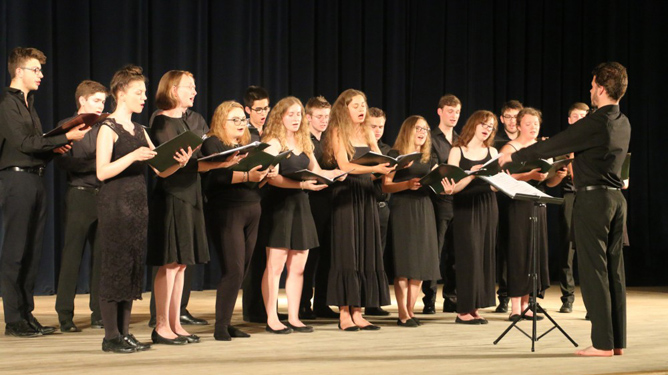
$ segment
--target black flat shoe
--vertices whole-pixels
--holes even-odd
[[[180,323],[183,325],[206,325],[210,324],[206,320],[193,317],[186,309],[181,315],[180,318]]]
[[[145,351],[150,349],[152,344],[148,343],[143,343],[138,341],[132,334],[129,334],[123,337],[125,341],[136,349],[136,351]]]
[[[173,339],[168,339],[163,337],[159,335],[155,329],[152,331],[151,338],[153,343],[155,344],[178,345],[184,345],[188,343],[186,339],[179,336]]]
[[[489,322],[485,318],[479,317],[481,318],[477,318],[475,319],[479,321],[481,325],[488,324]]]
[[[194,334],[186,335],[180,335],[176,334],[181,338],[185,338],[188,343],[199,343],[200,341],[200,337]]]
[[[446,313],[455,313],[457,310],[457,305],[456,303],[451,301],[452,300],[445,300],[444,303],[443,308],[443,312]]]
[[[533,316],[529,316],[525,315],[522,318],[525,320],[533,320]],[[541,315],[536,315],[536,320],[539,321],[544,319],[545,318]]]
[[[422,323],[418,318],[414,317],[411,318],[411,319],[416,322],[419,327],[420,325],[421,327]]]
[[[293,332],[293,330],[289,327],[287,327],[283,329],[277,330],[272,329],[268,324],[265,328],[266,331],[275,334],[289,334]]]
[[[23,338],[31,337],[35,337],[42,336],[42,333],[38,331],[34,328],[25,320],[18,321],[20,322],[7,323],[5,330],[5,335]]]
[[[412,327],[414,328],[419,326],[419,324],[415,321],[412,319],[407,319],[406,322],[402,322],[401,319],[397,319],[397,325],[401,327]]]
[[[237,328],[233,326],[228,326],[227,331],[231,337],[240,338],[247,338],[251,337],[251,335],[245,332],[244,332]]]
[[[348,327],[344,329],[344,327],[343,329],[340,323],[338,325],[339,330],[350,332],[353,332],[361,330],[359,329],[361,328],[355,325]]]
[[[521,314],[512,314],[514,315],[510,315],[510,317],[508,319],[509,321],[514,322],[520,321],[522,319],[520,315]]]
[[[288,322],[287,321],[286,326],[290,328],[295,332],[304,333],[309,333],[314,332],[314,328],[311,326],[306,325],[301,327],[295,326]]]
[[[473,325],[480,325],[481,323],[480,321],[476,319],[470,320],[463,320],[458,316],[457,315],[455,322],[456,323],[460,324]]]
[[[80,332],[80,329],[71,321],[67,321],[65,322],[61,322],[60,327],[60,331],[64,333],[71,333]]]
[[[379,307],[368,307],[370,308],[365,308],[365,310],[364,315],[375,316],[389,316],[390,314],[391,313]]]
[[[113,339],[108,340],[104,338],[102,344],[102,349],[104,352],[125,353],[132,353],[137,351],[137,349],[126,341],[123,337],[119,335]]]
[[[425,305],[423,309],[423,314],[434,314],[436,313],[435,309],[435,305]]]
[[[372,324],[370,324],[366,326],[360,326],[359,328],[360,330],[369,331],[376,331],[382,329],[380,328],[382,327],[378,326]]]
[[[499,304],[494,311],[496,313],[504,313],[508,312],[508,302],[510,302],[506,299],[501,299],[499,303]]]
[[[37,320],[34,316],[30,316],[28,322],[32,328],[39,332],[43,335],[47,335],[52,334],[56,331],[56,327],[50,326],[42,326]]]
[[[95,319],[91,318],[91,321],[90,328],[101,329],[105,328],[101,319]]]

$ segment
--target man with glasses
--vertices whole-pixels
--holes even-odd
[[[251,142],[259,141],[263,132],[263,127],[269,114],[270,109],[269,102],[269,95],[265,88],[257,86],[250,86],[246,91],[244,98],[245,111],[249,116],[249,122],[248,126],[251,134]]]
[[[496,195],[499,215],[499,235],[497,239],[496,265],[496,269],[498,284],[498,288],[497,292],[499,304],[494,311],[498,313],[507,313],[509,300],[507,286],[507,273],[508,241],[507,237],[509,221],[507,216],[510,199],[504,194],[499,191]],[[522,103],[516,100],[510,100],[501,107],[500,121],[503,125],[503,131],[499,130],[496,134],[494,145],[498,151],[506,143],[517,138],[519,131],[517,124],[517,116],[519,112],[523,107]]]
[[[83,129],[84,125],[76,126],[64,134],[46,138],[43,134],[42,126],[34,106],[34,93],[39,87],[43,77],[41,64],[47,62],[44,53],[34,48],[16,47],[9,54],[8,69],[11,79],[10,86],[5,88],[0,99],[0,202],[4,234],[0,259],[0,286],[3,296],[4,317],[6,323],[5,334],[20,337],[33,337],[54,333],[55,327],[43,327],[32,314],[34,307],[34,286],[40,262],[47,211],[46,193],[43,178],[45,166],[57,153],[62,154],[70,149],[69,142],[81,140],[90,129]]]
[[[453,218],[453,195],[432,195],[432,200],[436,217],[441,275],[444,281],[443,294],[444,299],[443,312],[456,312],[457,303],[454,247],[452,243],[452,230],[448,230]],[[437,111],[439,118],[439,125],[431,131],[432,147],[432,155],[436,156],[439,164],[447,163],[452,145],[458,136],[454,129],[459,119],[461,111],[461,100],[454,95],[446,94],[440,98]],[[425,280],[422,285],[424,307],[423,314],[434,314],[437,291],[437,280]]]

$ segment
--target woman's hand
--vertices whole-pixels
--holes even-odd
[[[258,165],[247,172],[248,174],[248,180],[252,182],[259,182],[263,180],[267,175],[269,171],[268,170],[262,171],[259,170],[262,168],[262,165]]]
[[[267,177],[268,179],[272,179],[278,176],[278,168],[274,167],[270,167],[269,169],[268,167],[268,172]]]
[[[453,195],[455,190],[455,185],[456,185],[453,179],[449,179],[445,178],[441,180],[441,184],[444,189],[444,194],[447,195]]]
[[[536,168],[527,173],[527,175],[530,179],[538,181],[542,181],[546,179],[547,178],[547,174],[545,173],[540,173],[540,168]]]
[[[132,152],[133,158],[136,161],[144,161],[149,160],[156,156],[157,154],[156,152],[147,147],[139,147]]]
[[[181,168],[185,167],[190,159],[192,155],[193,151],[189,145],[187,152],[183,149],[178,150],[173,157],[179,164]]]
[[[566,169],[565,167],[560,169],[556,172],[556,177],[560,179],[562,179],[566,177],[568,173],[567,167]]]
[[[395,170],[396,166],[397,165],[390,167],[390,163],[385,163],[383,164],[379,164],[373,167],[373,173],[378,173],[384,175],[390,173]]]
[[[239,161],[243,159],[247,154],[239,155],[238,151],[228,157],[225,161],[220,163],[219,168],[226,168],[230,167],[239,163]]]
[[[407,180],[408,185],[408,189],[413,190],[417,190],[421,187],[420,180],[419,178],[414,178],[408,181]]]
[[[327,185],[325,184],[318,184],[317,181],[313,180],[309,180],[305,181],[301,181],[300,184],[300,188],[303,190],[319,191],[327,187]]]
[[[483,166],[483,164],[477,164],[479,165],[475,165],[471,167],[471,171],[476,171],[480,170]]]

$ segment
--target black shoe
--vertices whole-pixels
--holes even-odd
[[[422,324],[421,322],[418,318],[415,317],[411,318],[411,319],[416,322],[418,326],[421,326]]]
[[[530,316],[524,315],[521,317],[525,320],[533,321],[533,316]],[[536,315],[536,320],[539,321],[544,319],[545,318],[541,315]]]
[[[460,316],[457,316],[455,322],[456,323],[460,324],[473,325],[480,325],[481,323],[480,321],[476,319],[470,320],[463,320],[458,317]]]
[[[572,313],[572,302],[570,302],[566,301],[568,302],[563,302],[563,303],[559,311],[561,313]]]
[[[431,304],[429,304],[424,306],[422,314],[434,314],[436,313],[435,309],[435,305]]]
[[[153,315],[149,320],[148,325],[151,328],[155,328],[156,326],[156,319]]]
[[[251,337],[251,335],[245,332],[244,332],[237,328],[233,326],[228,326],[227,331],[231,337],[240,338],[247,338]]]
[[[5,330],[5,335],[25,338],[26,337],[35,337],[42,336],[42,333],[38,331],[34,328],[25,320],[20,320],[22,321],[11,323],[7,323]]]
[[[485,318],[479,317],[481,318],[477,318],[475,319],[479,321],[481,325],[484,325],[490,323]]]
[[[376,325],[370,324],[366,326],[359,326],[360,331],[361,330],[370,331],[376,331],[381,329],[381,327]]]
[[[184,345],[188,343],[186,339],[179,336],[173,339],[168,339],[163,337],[159,335],[155,329],[152,332],[151,336],[152,342],[156,344],[177,345]]]
[[[325,306],[321,307],[314,307],[313,311],[318,318],[335,319],[339,319],[340,315],[336,312],[332,310],[329,306]]]
[[[499,304],[496,308],[494,312],[497,313],[507,313],[508,311],[508,306],[509,300],[507,299],[501,299],[499,300]]]
[[[339,330],[345,331],[348,332],[352,332],[359,331],[360,329],[358,326],[354,325],[346,328],[342,328],[341,324],[339,322],[338,326]]]
[[[206,325],[210,324],[206,320],[193,317],[186,309],[181,315],[180,318],[180,323],[183,325]]]
[[[397,319],[397,325],[401,327],[412,327],[414,328],[419,326],[419,325],[415,320],[411,319],[407,319],[406,322],[402,322],[401,319]]]
[[[588,321],[590,320],[589,314],[588,316],[588,312],[585,316],[585,320],[589,320]]]
[[[444,302],[443,307],[443,312],[446,313],[453,313],[457,312],[457,306],[456,302],[451,301],[446,299]]]
[[[102,345],[102,349],[104,352],[125,353],[132,353],[137,351],[137,349],[129,343],[120,335],[115,338],[109,340],[103,339]]]
[[[509,316],[508,320],[512,322],[517,322],[521,320],[522,318],[520,314],[513,314]]]
[[[56,331],[56,327],[50,326],[42,326],[37,320],[34,316],[30,316],[28,322],[33,328],[34,329],[39,332],[43,335],[47,335],[52,334]]]
[[[311,326],[306,325],[301,327],[293,325],[288,322],[286,322],[286,326],[293,330],[294,332],[305,333],[309,333],[314,332],[314,328]]]
[[[101,329],[105,328],[104,327],[103,321],[101,319],[97,319],[91,318],[91,323],[90,328]]]
[[[199,343],[200,341],[200,337],[194,334],[186,335],[179,335],[177,334],[178,337],[186,339],[187,342],[190,343]]]
[[[298,315],[300,320],[314,320],[318,317],[316,315],[310,307],[302,307],[304,308],[300,308],[299,313]]]
[[[391,312],[384,310],[380,307],[366,307],[365,310],[364,315],[375,316],[389,316]]]
[[[275,334],[289,334],[293,332],[293,330],[289,327],[287,327],[283,329],[277,330],[273,330],[268,324],[265,328],[266,331]]]
[[[138,341],[132,334],[129,334],[123,337],[125,341],[136,349],[136,351],[145,351],[150,349],[152,344],[148,343],[143,343]]]
[[[80,330],[71,320],[69,321],[65,321],[60,323],[60,331],[64,333],[69,333],[80,332]]]

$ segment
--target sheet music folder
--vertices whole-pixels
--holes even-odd
[[[158,146],[153,150],[158,154],[147,162],[161,173],[170,167],[178,163],[174,158],[176,152],[181,149],[186,150],[190,147],[194,150],[203,143],[201,137],[190,131],[187,131]]]
[[[86,129],[92,126],[97,123],[102,121],[108,117],[111,113],[103,113],[99,115],[92,113],[83,113],[85,114],[80,114],[59,126],[42,135],[45,137],[49,137],[64,134],[73,128],[79,125],[83,124],[87,125],[81,129]]]
[[[505,173],[499,173],[493,176],[479,176],[477,177],[487,182],[508,196],[513,199],[537,202],[539,203],[562,204],[564,202],[563,198],[553,197],[537,189],[526,182],[516,180],[507,174]]]

